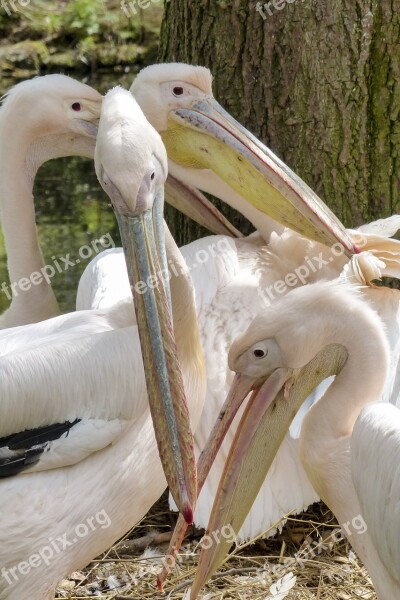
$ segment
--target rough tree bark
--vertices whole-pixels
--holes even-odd
[[[270,147],[313,188],[349,227],[400,211],[399,173],[400,133],[400,0],[275,0],[261,5],[263,15],[256,10],[257,2],[252,0],[171,0],[166,3],[161,39],[160,61],[181,61],[210,67],[215,79],[214,91],[217,98],[229,111]]]

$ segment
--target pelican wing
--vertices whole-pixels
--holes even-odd
[[[388,238],[393,237],[400,229],[400,215],[391,215],[393,216],[382,219],[377,220],[373,222],[358,227],[355,233],[360,232],[372,235],[381,236]]]
[[[129,425],[147,410],[144,375],[136,326],[118,328],[110,315],[96,311],[86,312],[82,311],[40,323],[2,331],[0,338],[0,477],[67,466],[76,463],[119,439]]]
[[[354,428],[351,443],[352,476],[362,509],[362,516],[368,529],[369,534],[380,556],[388,571],[396,582],[400,584],[399,566],[400,562],[400,409],[388,403],[378,403],[365,407],[359,416]],[[358,533],[362,536],[362,529]]]

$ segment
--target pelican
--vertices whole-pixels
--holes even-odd
[[[0,327],[5,328],[35,322],[60,314],[58,304],[51,287],[43,276],[44,262],[37,235],[32,191],[36,172],[42,164],[53,158],[75,155],[92,158],[94,150],[102,97],[92,88],[63,75],[48,75],[20,83],[9,91],[0,110],[0,197],[1,219],[7,255],[8,271],[11,284],[23,283],[25,291],[18,290],[13,294],[11,306],[0,316]]]
[[[228,402],[239,402],[250,389],[255,389],[238,429],[220,484],[207,531],[221,531],[221,525],[229,523],[234,531],[238,530],[293,418],[305,398],[324,375],[335,373],[337,377],[320,400],[310,408],[303,421],[300,438],[300,456],[308,476],[319,495],[334,513],[354,549],[369,571],[379,600],[389,600],[400,597],[400,514],[398,509],[400,493],[399,465],[400,455],[400,398],[395,406],[382,402],[386,379],[390,374],[390,348],[381,319],[362,297],[359,289],[344,283],[322,282],[294,290],[279,303],[260,313],[243,334],[233,344],[229,353],[229,365],[237,374]],[[209,550],[202,550],[195,581],[191,591],[191,600],[196,598],[201,587],[221,562],[230,543],[222,539]],[[352,525],[358,517],[364,519],[367,527],[360,533]]]
[[[306,259],[318,258],[315,269],[308,268],[307,284],[320,279],[337,277],[348,260],[344,251],[335,257],[329,248],[282,227],[268,215],[284,217],[287,208],[289,216],[295,208],[281,194],[293,197],[293,188],[302,191],[309,200],[315,196],[294,174],[228,115],[212,98],[210,71],[204,68],[178,64],[150,66],[139,73],[130,89],[152,124],[162,135],[169,153],[169,170],[177,179],[218,196],[250,219],[260,233],[243,240],[207,238],[180,248],[193,279],[201,338],[207,367],[208,390],[201,419],[194,434],[197,456],[202,451],[233,378],[232,372],[226,366],[229,347],[264,306],[268,288],[304,266]],[[289,511],[300,512],[319,499],[300,463],[297,436],[301,414],[280,448],[276,462],[239,533],[239,539],[250,539],[267,530]],[[395,234],[400,225],[400,218],[396,216],[364,227],[357,231],[345,232],[355,246],[359,240],[368,251],[353,256],[348,267],[348,275],[358,284],[381,278],[381,268],[388,276],[398,273],[399,242],[385,238]],[[108,250],[96,257],[84,272],[78,288],[77,309],[111,307],[119,298],[129,296],[130,292],[121,250]],[[364,292],[380,312],[390,330],[393,359],[392,369],[396,374],[400,348],[400,325],[399,298],[397,290],[365,288]],[[206,527],[216,491],[237,423],[236,421],[225,439],[197,503],[194,522],[200,527]],[[232,183],[231,167],[224,171],[224,165],[230,161],[246,164],[250,175]],[[259,171],[265,173],[265,164],[270,166],[262,188],[248,155],[260,158]],[[388,382],[387,399],[393,398],[400,385],[400,380]],[[192,125],[202,119],[208,128],[209,140]],[[225,250],[216,256],[209,248],[218,243]],[[195,260],[202,252],[208,258],[204,264]],[[306,234],[319,236],[310,224]],[[184,532],[184,522],[180,521],[179,538]],[[259,196],[254,197],[252,187],[256,183]],[[234,131],[233,137],[224,136],[225,131]],[[288,471],[292,473],[290,479],[285,478]],[[171,544],[180,545],[174,537]],[[271,181],[280,189],[279,195]],[[271,209],[271,198],[276,205]],[[378,261],[383,256],[384,265]],[[296,285],[304,283],[298,279]]]
[[[162,275],[161,266],[165,258],[163,248],[162,193],[167,171],[166,153],[160,138],[148,123],[129,92],[116,88],[103,101],[96,150],[96,171],[113,204],[119,223],[128,261],[134,274],[131,280],[134,291],[146,281],[149,287],[135,298],[136,323],[132,303],[121,302],[110,310],[75,312],[38,323],[0,331],[1,374],[0,469],[0,496],[2,504],[0,535],[0,600],[51,600],[58,581],[94,558],[130,529],[149,509],[166,487],[163,464],[179,503],[190,521],[195,488],[194,461],[183,388],[184,384],[188,394],[188,406],[193,423],[198,419],[205,393],[205,377],[192,288],[186,267],[168,231],[166,235],[167,257],[180,277],[172,276],[170,287]],[[171,293],[177,347],[176,351],[169,314],[169,288]],[[176,357],[182,357],[183,381]],[[157,412],[154,429],[150,412]],[[143,363],[151,378],[145,378]]]
[[[9,279],[13,287],[6,286],[7,295],[12,294],[11,306],[0,316],[0,327],[5,328],[40,321],[60,314],[59,307],[50,283],[43,275],[45,265],[36,229],[33,190],[34,179],[39,168],[44,162],[61,157],[74,155],[93,158],[102,98],[100,94],[92,88],[63,75],[47,75],[17,84],[6,95],[0,110],[0,195],[1,217],[7,255]],[[213,232],[236,236],[240,235],[201,193],[170,177],[168,187],[170,202],[203,225],[209,226]],[[196,202],[185,203],[185,196],[189,193],[196,197]]]

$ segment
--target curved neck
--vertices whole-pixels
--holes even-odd
[[[327,441],[351,437],[354,424],[362,408],[369,403],[380,399],[385,382],[389,364],[389,349],[383,325],[378,316],[367,304],[359,300],[355,303],[344,304],[342,312],[334,297],[325,318],[320,306],[318,306],[318,317],[324,319],[324,326],[318,333],[318,344],[320,348],[333,343],[343,345],[348,353],[348,361],[340,373],[324,395],[309,411],[304,420],[304,444],[312,443],[315,436]],[[306,431],[311,429],[315,432],[312,438],[306,437]]]
[[[75,154],[93,157],[94,141],[79,135],[66,134],[38,136],[34,123],[30,132],[29,122],[23,121],[19,123],[12,117],[12,107],[6,107],[0,113],[0,200],[1,218],[5,244],[10,285],[3,283],[2,291],[12,302],[10,308],[1,316],[1,327],[8,327],[39,321],[59,314],[59,307],[50,284],[43,275],[45,265],[39,242],[36,226],[33,192],[33,184],[38,169],[46,160]]]
[[[331,320],[327,320],[328,325],[323,334],[323,345],[333,341],[346,347],[348,354],[348,361],[324,395],[309,411],[303,421],[300,440],[300,453],[304,467],[313,486],[324,502],[330,507],[351,544],[369,571],[373,581],[378,582],[382,573],[385,569],[367,532],[361,534],[352,524],[362,517],[362,509],[353,483],[351,467],[350,442],[354,424],[362,408],[369,403],[379,401],[385,384],[389,362],[389,352],[386,338],[376,314],[359,302],[361,310],[355,311],[356,305],[348,308],[347,313],[332,312]],[[383,589],[381,600],[390,599]],[[355,318],[355,327],[350,321]]]
[[[223,201],[248,219],[259,232],[267,244],[273,231],[280,234],[284,231],[285,227],[267,216],[253,206],[238,194],[214,173],[208,170],[192,169],[181,166],[169,160],[169,170],[172,175],[187,184],[213,195]]]

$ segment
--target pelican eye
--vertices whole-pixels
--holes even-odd
[[[155,177],[155,172],[152,172],[151,176],[151,180],[153,181]]]
[[[268,353],[263,350],[264,349],[258,348],[253,351],[254,358],[260,358],[258,359],[264,358],[267,354]]]
[[[173,92],[175,96],[179,96],[183,95],[184,91],[183,87],[180,87],[178,86],[173,88]]]
[[[81,104],[78,102],[74,102],[72,105],[72,110],[76,112],[82,111],[81,110]]]

